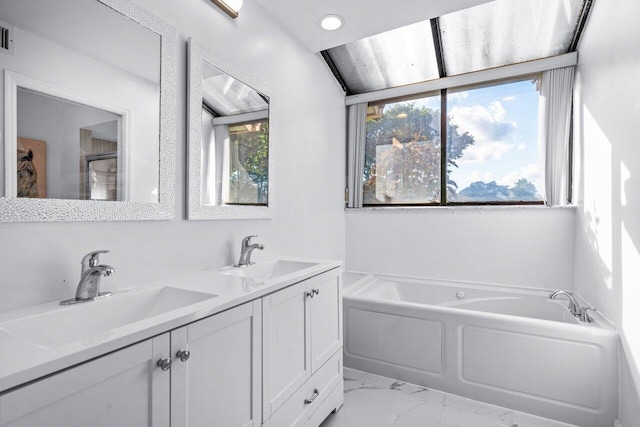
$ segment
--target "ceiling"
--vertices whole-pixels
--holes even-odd
[[[371,0],[257,0],[262,6],[311,52],[317,52],[410,24],[441,16],[445,14],[487,2],[489,0],[395,0],[391,1]],[[336,31],[325,31],[319,25],[320,18],[328,14],[338,14],[344,18],[344,26]]]

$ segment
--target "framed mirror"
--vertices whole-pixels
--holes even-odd
[[[273,153],[274,117],[274,101],[272,91],[254,77],[219,57],[195,40],[189,39],[189,100],[188,107],[189,123],[188,186],[187,217],[191,220],[226,219],[252,219],[271,218],[274,207],[274,157]]]
[[[0,27],[3,35],[0,48],[0,67],[4,79],[1,117],[3,149],[0,154],[0,222],[39,221],[95,221],[172,219],[174,212],[176,78],[175,73],[177,41],[175,28],[128,0],[14,0],[0,3]]]

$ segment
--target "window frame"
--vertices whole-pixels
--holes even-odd
[[[448,104],[447,106],[449,90],[456,92],[506,84],[542,78],[542,71],[530,73],[498,79],[482,81],[451,87],[444,87],[440,89],[383,99],[379,99],[367,101],[367,106],[386,104],[415,100],[436,95],[440,95],[440,201],[427,203],[363,203],[362,208],[395,207],[444,207],[467,206],[545,206],[545,194],[543,200],[535,201],[486,201],[450,202],[447,198],[447,185],[448,179],[447,160]],[[571,189],[572,177],[570,173],[568,181]],[[543,176],[545,171],[540,171]]]

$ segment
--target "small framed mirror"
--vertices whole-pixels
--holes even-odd
[[[271,91],[254,77],[234,66],[216,55],[194,39],[189,39],[189,115],[188,196],[187,217],[191,220],[224,219],[251,219],[270,218],[273,210],[274,191],[273,168],[274,163],[273,146],[273,97]]]
[[[23,0],[0,3],[0,14],[4,51],[0,48],[0,68],[4,82],[1,90],[4,101],[1,114],[4,149],[0,154],[0,221],[94,221],[171,219],[174,215],[175,139],[175,69],[177,42],[176,29],[129,0]]]

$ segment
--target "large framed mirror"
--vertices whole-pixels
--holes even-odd
[[[0,43],[0,68],[4,82],[1,90],[3,99],[0,116],[4,149],[0,151],[0,222],[42,221],[99,221],[172,219],[174,214],[175,151],[176,65],[177,36],[173,27],[129,0],[11,0],[0,3],[0,25],[3,37]]]
[[[273,151],[274,121],[274,99],[272,91],[255,77],[218,56],[194,39],[189,39],[189,99],[188,108],[189,122],[188,183],[187,217],[191,220],[226,219],[252,219],[271,218],[274,208],[274,155]]]

